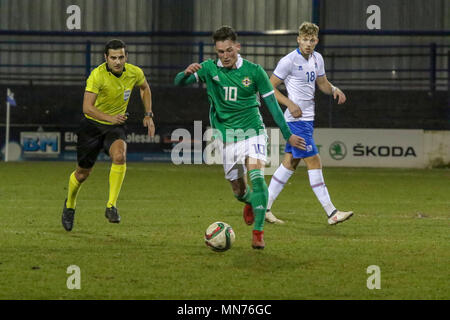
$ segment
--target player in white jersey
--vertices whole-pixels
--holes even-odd
[[[279,62],[270,79],[275,91],[275,95],[279,103],[286,106],[285,119],[293,133],[302,137],[306,140],[306,150],[301,150],[286,143],[285,156],[281,164],[272,177],[269,187],[269,197],[266,215],[266,221],[273,223],[285,223],[281,220],[276,218],[271,211],[272,204],[280,193],[296,169],[302,158],[307,167],[311,187],[327,214],[329,224],[334,224],[345,221],[353,215],[353,211],[345,212],[337,210],[331,201],[322,173],[322,164],[313,138],[315,107],[314,99],[316,82],[322,92],[329,95],[333,95],[334,99],[338,99],[338,105],[346,102],[346,96],[340,89],[332,85],[327,79],[324,66],[324,61],[320,53],[313,51],[318,42],[319,26],[309,22],[303,22],[299,28],[299,35],[297,39],[299,46],[296,50],[283,57]],[[284,81],[288,93],[288,97],[282,94],[277,88]]]

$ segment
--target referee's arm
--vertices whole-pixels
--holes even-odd
[[[148,128],[148,136],[153,137],[155,133],[155,126],[153,120],[153,116],[149,116],[149,114],[152,114],[152,110],[151,91],[150,87],[147,81],[145,79],[143,84],[139,86],[141,99],[144,106],[146,115],[144,116],[143,121],[143,125]]]
[[[95,106],[95,102],[97,98],[97,94],[89,91],[85,91],[83,102],[83,113],[97,120],[110,122],[113,124],[120,124],[124,123],[127,119],[125,115],[120,114],[112,116],[104,113],[98,110]]]

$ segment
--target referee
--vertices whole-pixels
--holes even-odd
[[[106,206],[105,217],[112,223],[120,223],[120,217],[116,204],[126,171],[126,147],[125,122],[127,118],[126,110],[132,90],[137,85],[140,89],[140,96],[145,108],[143,125],[148,128],[148,135],[153,137],[155,132],[153,118],[150,87],[145,78],[143,71],[137,66],[127,63],[127,52],[125,42],[115,39],[106,44],[104,52],[105,62],[93,70],[87,80],[84,97],[83,106],[84,117],[81,123],[78,134],[77,151],[77,157],[78,165],[76,169],[70,176],[67,196],[62,213],[62,224],[66,231],[72,231],[77,197],[83,182],[89,177],[98,155],[102,151],[109,155],[112,161],[109,177],[109,198]]]

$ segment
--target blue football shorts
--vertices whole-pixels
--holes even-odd
[[[316,146],[313,138],[314,126],[314,121],[295,121],[293,122],[287,122],[288,125],[292,133],[305,139],[306,145],[306,150],[302,150],[292,146],[287,142],[285,148],[285,152],[292,153],[294,159],[301,158],[301,159],[313,156],[318,154],[318,150]]]

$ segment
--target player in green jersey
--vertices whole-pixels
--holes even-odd
[[[263,227],[268,198],[268,191],[263,172],[267,153],[267,138],[263,121],[259,109],[260,105],[258,93],[263,99],[275,121],[280,128],[284,138],[298,148],[305,149],[304,139],[292,134],[284,119],[283,114],[274,96],[274,90],[264,69],[259,65],[250,62],[242,58],[239,54],[240,48],[235,31],[230,26],[222,26],[214,32],[213,38],[218,59],[191,64],[183,71],[177,74],[174,83],[181,86],[199,82],[206,83],[208,98],[210,105],[210,121],[220,142],[220,147],[223,155],[225,178],[229,180],[235,197],[246,204],[244,208],[244,220],[249,225],[254,224],[252,242],[252,248],[261,249],[265,247]],[[252,184],[252,189],[247,185],[246,178],[247,170]]]
[[[83,183],[89,176],[100,152],[103,151],[111,157],[112,164],[109,176],[109,198],[106,205],[105,216],[112,223],[120,223],[120,217],[116,204],[126,171],[126,146],[125,122],[127,118],[126,113],[127,107],[132,90],[137,85],[140,89],[140,94],[145,110],[143,125],[148,128],[148,136],[154,136],[155,130],[153,119],[150,87],[145,78],[143,71],[137,66],[127,63],[126,45],[121,40],[113,39],[106,44],[104,54],[105,62],[93,70],[87,80],[84,96],[83,107],[84,116],[78,133],[77,150],[78,167],[70,176],[69,180],[67,197],[64,203],[62,215],[62,224],[66,231],[72,231],[77,197]]]

